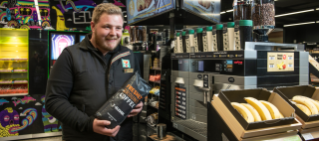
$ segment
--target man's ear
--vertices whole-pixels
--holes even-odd
[[[90,23],[91,29],[92,34],[94,31],[95,24],[92,20]]]

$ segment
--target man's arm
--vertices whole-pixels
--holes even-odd
[[[71,55],[66,48],[61,54],[55,64],[51,71],[47,86],[46,93],[46,98],[45,107],[48,113],[55,117],[63,123],[69,126],[82,132],[86,131],[87,132],[93,132],[93,123],[94,117],[92,116],[90,117],[85,113],[79,110],[75,107],[68,101],[73,85],[73,73],[72,69],[73,63]]]

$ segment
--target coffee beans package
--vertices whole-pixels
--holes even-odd
[[[148,95],[151,88],[143,78],[136,72],[122,87],[119,91],[118,91],[95,113],[95,117],[101,120],[107,120],[111,122],[111,124],[106,127],[111,129],[119,125],[125,120],[127,116],[134,108],[144,97]]]

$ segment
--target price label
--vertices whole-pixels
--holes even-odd
[[[305,140],[309,140],[314,139],[312,135],[310,134],[312,133],[304,133],[306,134],[302,134],[302,135]]]
[[[276,57],[273,56],[269,57],[269,60],[275,60],[275,58]]]
[[[289,56],[291,57],[288,57],[288,60],[293,60],[293,57]]]
[[[291,64],[289,64],[288,67],[293,67],[293,65]]]
[[[270,68],[274,68],[274,64],[270,64],[269,67]]]

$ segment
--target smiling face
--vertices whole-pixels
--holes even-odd
[[[123,24],[123,19],[121,15],[113,14],[109,14],[103,13],[100,18],[98,22],[96,23],[92,21],[91,24],[92,32],[92,36],[91,41],[94,46],[100,50],[103,54],[113,50],[116,48],[120,41],[122,36]]]

